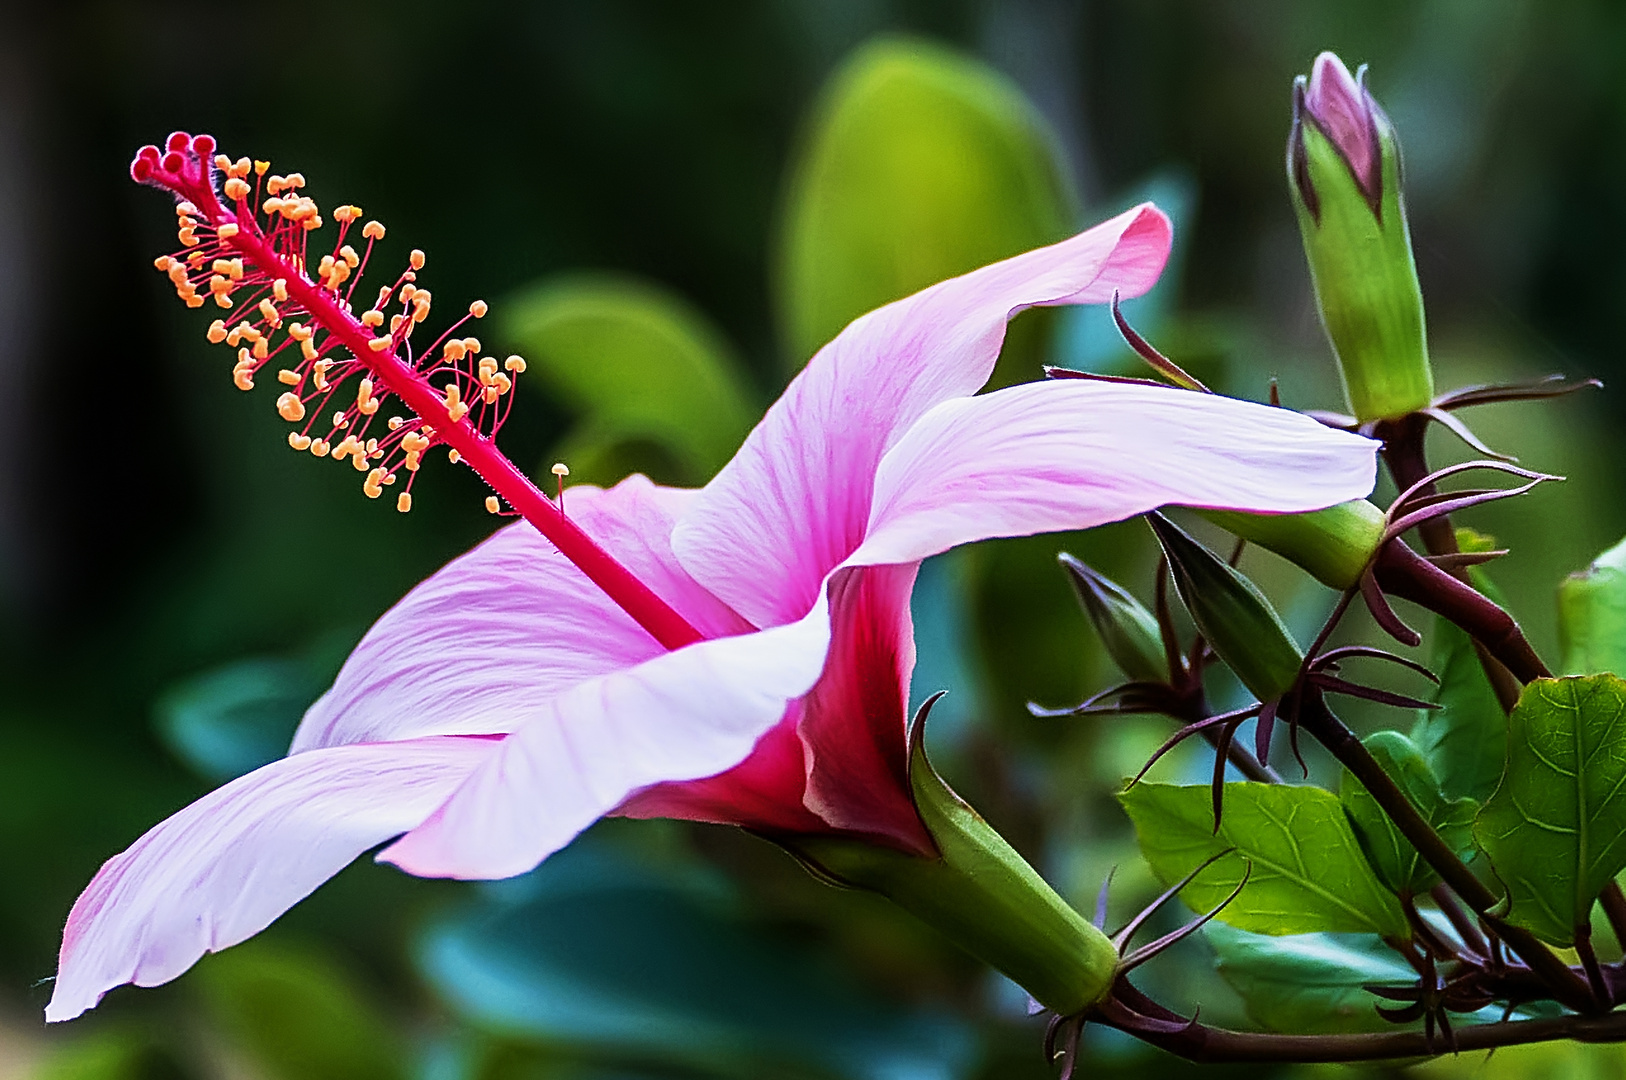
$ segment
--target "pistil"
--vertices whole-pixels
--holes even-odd
[[[425,374],[398,354],[412,323],[399,319],[388,336],[376,337],[360,318],[341,300],[330,272],[319,286],[306,275],[304,260],[280,253],[247,207],[248,185],[240,179],[227,181],[239,212],[227,210],[216,195],[210,158],[216,145],[211,137],[176,134],[168,139],[166,155],[146,147],[131,166],[134,179],[159,185],[190,203],[215,233],[216,255],[229,251],[273,283],[272,296],[259,302],[268,337],[288,313],[300,308],[305,318],[345,349],[371,378],[363,378],[356,403],[358,418],[372,416],[385,393],[394,395],[423,422],[417,432],[403,432],[395,444],[407,450],[407,467],[413,471],[430,438],[449,447],[452,459],[466,461],[513,511],[524,517],[597,586],[664,647],[672,650],[703,639],[698,631],[561,511],[475,424],[455,380],[444,393],[432,387]],[[268,349],[259,340],[233,374],[239,386],[252,385],[253,362],[267,359]],[[350,435],[339,446],[354,454],[360,471],[379,449]],[[278,410],[285,418],[297,421],[305,416],[304,402],[290,390],[279,399]],[[374,498],[395,475],[381,466],[370,471],[364,490]],[[316,360],[311,368],[319,390],[325,390],[326,360]],[[307,346],[312,335],[307,325],[290,338]],[[365,266],[348,248],[340,248],[345,264]],[[296,387],[304,379],[298,372],[285,372],[281,380]],[[183,243],[193,246],[202,240],[183,225]],[[311,447],[310,435],[293,434],[289,443]],[[383,234],[382,226],[369,225],[365,233],[370,241]],[[242,279],[242,265],[220,277]],[[410,509],[410,494],[403,493],[397,507]],[[477,302],[470,315],[484,315],[485,304]],[[335,428],[347,419],[347,409],[335,416]],[[172,261],[172,266],[198,265],[189,259]],[[216,294],[229,296],[229,286],[221,285]],[[414,252],[414,271],[423,257]],[[495,374],[480,370],[486,382]]]

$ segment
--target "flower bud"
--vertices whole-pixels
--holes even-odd
[[[910,781],[918,812],[941,853],[937,860],[840,836],[802,835],[775,838],[815,874],[839,884],[879,892],[945,934],[947,938],[1017,982],[1043,1006],[1068,1016],[1101,1001],[1110,990],[1118,967],[1118,951],[1109,938],[1062,899],[1017,852],[939,777],[925,755],[922,734],[930,700],[915,721],[910,746]]]
[[[1161,633],[1155,618],[1138,600],[1121,587],[1066,552],[1058,553],[1058,561],[1066,571],[1085,613],[1098,633],[1108,654],[1129,679],[1140,682],[1168,683],[1170,675]]]
[[[1295,80],[1293,122],[1287,152],[1288,175],[1322,320],[1341,367],[1345,387],[1354,412],[1360,421],[1393,418],[1427,407],[1433,397],[1433,378],[1427,352],[1423,308],[1400,185],[1400,154],[1395,128],[1365,87],[1365,67],[1353,78],[1339,57],[1325,51],[1316,59],[1311,76]]]
[[[1578,675],[1604,673],[1626,675],[1626,539],[1596,558],[1586,570],[1572,574],[1560,585],[1558,595],[1561,673]]]
[[[1275,610],[1253,583],[1206,547],[1157,512],[1146,515],[1169,562],[1176,589],[1198,629],[1224,663],[1260,701],[1267,702],[1281,697],[1294,683],[1304,658]]]
[[[1265,548],[1297,564],[1328,587],[1342,591],[1354,587],[1382,541],[1386,521],[1383,511],[1367,500],[1354,500],[1317,511],[1295,514],[1253,514],[1236,511],[1200,510],[1196,513],[1242,539]]]

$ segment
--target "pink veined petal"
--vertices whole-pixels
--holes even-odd
[[[369,848],[418,825],[498,744],[491,739],[435,737],[402,742],[328,748],[279,760],[228,783],[155,826],[127,850],[106,863],[74,905],[65,930],[53,996],[45,1014],[48,1021],[67,1021],[96,1005],[106,991],[125,982],[150,987],[176,978],[206,952],[219,951],[255,934]]]
[[[882,456],[914,421],[940,401],[975,393],[991,375],[1010,317],[1032,306],[1109,301],[1116,290],[1126,297],[1142,294],[1158,279],[1170,247],[1168,218],[1148,203],[1060,243],[1032,251],[939,284],[858,318],[814,357],[683,518],[672,540],[679,559],[696,579],[758,627],[797,620],[812,605],[824,577],[860,544],[870,513],[872,478]]]
[[[582,681],[632,666],[662,653],[660,646],[531,526],[522,522],[504,528],[424,581],[377,621],[351,655],[332,688],[308,711],[292,743],[294,754],[322,746],[412,738],[434,734],[491,734],[511,731],[537,712],[539,703]],[[608,490],[580,486],[566,491],[566,508],[576,522],[703,632],[720,635],[749,629],[746,624],[689,577],[669,551],[673,517],[696,493],[659,487],[636,475]]]
[[[880,464],[868,538],[850,561],[854,564],[911,562],[958,545],[987,538],[1086,528],[1129,517],[1168,504],[1277,513],[1314,510],[1368,494],[1374,485],[1378,442],[1328,428],[1297,412],[1218,396],[1147,385],[1060,380],[1019,385],[986,395],[943,402],[919,420]]]
[[[715,775],[740,763],[782,716],[789,702],[809,691],[824,666],[830,631],[828,605],[821,599],[802,620],[782,627],[700,642],[580,684],[535,706],[532,716],[425,821],[378,856],[420,876],[499,879],[528,871],[593,821],[615,809],[634,791],[659,782]]]
[[[868,835],[907,851],[936,854],[914,808],[907,777],[906,712],[908,678],[915,659],[908,601],[917,566],[906,565],[837,571],[830,580],[832,639],[824,671],[817,682],[756,745],[744,762],[718,775],[690,781],[661,783],[634,793],[615,812],[628,817],[666,817],[739,825],[763,831],[818,832],[840,829]]]

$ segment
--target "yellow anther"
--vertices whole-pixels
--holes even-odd
[[[203,306],[205,299],[194,291],[184,295],[182,297],[188,308],[194,309]]]
[[[273,296],[276,302],[281,303],[286,302],[288,295],[286,279],[278,278],[273,283]]]
[[[405,316],[398,313],[391,316],[390,321],[390,333],[393,335],[399,331],[403,323],[406,321]]]
[[[295,432],[289,432],[288,441],[291,448],[302,452],[310,449],[313,443],[312,437]]]
[[[408,451],[404,457],[404,467],[409,471],[415,472],[420,468],[421,452],[415,451]]]
[[[191,228],[184,228],[178,231],[178,240],[185,246],[191,247],[197,246],[200,242]]]
[[[175,208],[176,216],[196,216],[200,213],[196,205],[189,201],[182,200]]]
[[[347,433],[341,441],[332,448],[331,455],[334,460],[342,461],[353,452],[359,452],[362,448],[353,435]]]
[[[404,303],[412,301],[419,291],[417,287],[410,282],[402,286],[400,294],[400,300]],[[165,266],[159,266],[159,269],[165,269]]]
[[[399,513],[406,513],[410,511],[412,504],[412,495],[408,492],[403,492],[398,495],[396,507]]]
[[[459,421],[468,413],[468,406],[460,400],[460,391],[456,382],[446,385],[444,403],[447,408],[449,419],[454,423]]]
[[[223,188],[224,194],[233,201],[240,201],[246,199],[250,192],[250,188],[246,181],[237,178],[227,179]]]
[[[391,337],[380,337],[372,339],[368,342],[368,346],[371,351],[378,352],[382,352],[388,349],[391,344]]]
[[[492,514],[497,514],[500,509],[500,502],[495,495],[486,497],[484,504],[487,511]]]
[[[222,320],[218,319],[211,323],[207,333],[208,342],[217,344],[223,342],[227,338],[228,333]]]
[[[324,255],[321,259],[318,265],[318,273],[323,276],[326,276],[332,272],[336,261],[332,255]]]
[[[469,311],[470,315],[477,319],[483,318],[487,313],[489,309],[487,303],[482,300],[477,300],[470,304]]]
[[[374,305],[375,308],[381,309],[390,302],[392,295],[392,288],[389,286],[382,286],[379,291],[378,298]]]
[[[352,204],[348,204],[338,207],[334,212],[335,219],[343,223],[347,224],[356,220],[361,216],[361,208]]]
[[[237,160],[232,167],[232,171],[234,175],[241,178],[247,176],[251,170],[254,164],[249,158],[245,156]]]
[[[483,383],[490,385],[498,369],[498,361],[493,357],[484,357],[479,360],[477,369],[479,377]]]
[[[258,359],[263,360],[268,358],[269,350],[269,339],[262,337],[254,342],[252,351],[254,356]]]
[[[263,177],[270,167],[269,161],[254,160],[253,165],[254,171],[257,176]],[[239,165],[243,164],[240,160]]]
[[[471,336],[463,339],[463,343],[468,352],[471,356],[479,353],[482,347],[480,340],[475,337]]]
[[[269,197],[262,202],[262,211],[268,215],[273,215],[281,212],[283,208],[283,200],[275,197]]]
[[[389,431],[394,431],[400,428],[404,422],[403,417],[396,415],[388,418],[387,425]]]
[[[252,390],[254,385],[252,369],[245,367],[239,366],[233,368],[233,381],[237,388],[244,391]]]
[[[372,220],[367,222],[362,231],[364,238],[371,240],[381,240],[385,235],[385,226],[376,220]]]
[[[343,427],[346,423],[346,412],[342,410],[334,412],[332,423],[335,428]]]
[[[302,376],[296,371],[289,369],[281,369],[278,373],[278,379],[281,383],[292,386],[297,386],[302,380]]]
[[[231,284],[230,279],[221,274],[215,274],[210,279],[209,284],[210,292],[216,294],[223,293],[229,293],[231,289]]]
[[[313,377],[316,388],[324,391],[328,388],[327,373],[336,362],[324,358],[316,361],[313,367]]]
[[[385,318],[383,312],[373,309],[364,312],[360,317],[360,321],[363,326],[370,328],[382,325]]]
[[[422,297],[426,294],[420,294],[420,297],[414,301],[414,309],[412,315],[412,319],[414,323],[421,323],[426,319],[430,311],[430,304],[428,300]]]
[[[214,294],[214,300],[218,308],[229,309],[234,306],[234,302],[227,291],[223,291],[218,293]]]
[[[382,486],[384,479],[385,470],[381,468],[374,468],[369,473],[363,485],[364,493],[370,498],[378,498],[382,493]]]
[[[443,351],[443,360],[454,362],[462,360],[467,355],[467,347],[460,339],[453,339],[445,343]]]
[[[219,226],[217,230],[218,237],[223,240],[228,240],[237,236],[240,231],[240,227],[235,223],[226,223]]]
[[[420,452],[427,448],[430,440],[417,432],[409,432],[402,437],[401,445],[404,451],[411,453]]]
[[[215,167],[221,170],[228,170],[231,166],[231,159],[223,154],[217,154],[213,160]]]
[[[410,252],[409,259],[409,264],[414,271],[422,269],[426,261],[426,257],[423,251],[419,249],[414,249]]]
[[[277,399],[277,410],[284,420],[295,422],[303,419],[305,415],[305,408],[298,395],[292,392],[285,392]]]
[[[364,472],[368,470],[367,455],[359,445],[355,450],[352,459],[352,466],[359,472]]]
[[[319,458],[325,456],[329,453],[330,449],[329,443],[323,439],[318,438],[313,440],[310,447],[310,451],[313,455]]]
[[[380,402],[372,397],[373,383],[371,379],[363,377],[358,385],[357,402],[357,410],[364,415],[374,415],[380,407]],[[376,444],[369,447],[369,452],[376,448]]]
[[[285,178],[279,175],[272,175],[267,181],[264,188],[272,195],[280,194],[287,186]]]
[[[167,275],[172,282],[178,286],[186,282],[188,274],[187,266],[180,262],[171,260],[167,270]]]
[[[231,269],[231,260],[227,259],[215,259],[211,264],[211,270],[214,274],[221,275],[226,275],[230,273]]]
[[[504,366],[507,371],[517,374],[522,373],[526,370],[526,363],[524,359],[517,355],[511,355],[504,361]]]
[[[450,449],[448,452],[448,461],[452,464],[457,464],[461,459],[460,453],[455,449]]]
[[[339,250],[339,255],[347,265],[353,269],[360,265],[360,257],[351,245],[345,244]]]
[[[561,462],[553,464],[550,471],[553,475],[560,478],[566,477],[570,474],[570,470],[566,464]]]
[[[324,223],[320,215],[313,215],[303,219],[300,223],[305,230],[310,231],[321,228]]]
[[[308,360],[313,360],[317,358],[318,352],[313,341],[308,339],[300,342],[300,346],[303,359]]]
[[[314,329],[296,321],[289,324],[288,329],[288,333],[291,338],[297,341],[306,341],[312,338],[314,334]]]
[[[288,174],[285,182],[289,188],[296,189],[305,186],[305,179],[301,173],[296,172]]]
[[[177,265],[176,261],[167,255],[161,255],[154,260],[154,267],[161,272],[166,272],[170,270],[172,266]]]
[[[369,438],[365,444],[365,451],[370,456],[377,454],[379,441],[377,438]]]
[[[482,393],[483,399],[486,404],[492,404],[496,402],[499,396],[499,392],[495,384],[484,388]]]
[[[261,300],[258,306],[258,310],[264,318],[274,326],[280,324],[281,320],[278,312],[271,299],[266,298]]]
[[[507,394],[512,389],[512,380],[506,375],[499,372],[492,377],[497,391],[499,395]]]

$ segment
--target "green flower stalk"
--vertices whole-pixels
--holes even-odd
[[[1365,87],[1365,66],[1353,78],[1338,56],[1325,51],[1317,58],[1311,75],[1295,81],[1293,124],[1287,151],[1287,171],[1322,320],[1340,364],[1345,388],[1355,416],[1362,421],[1396,418],[1429,406],[1435,390],[1427,349],[1423,309],[1402,194],[1399,144],[1393,125]]]

